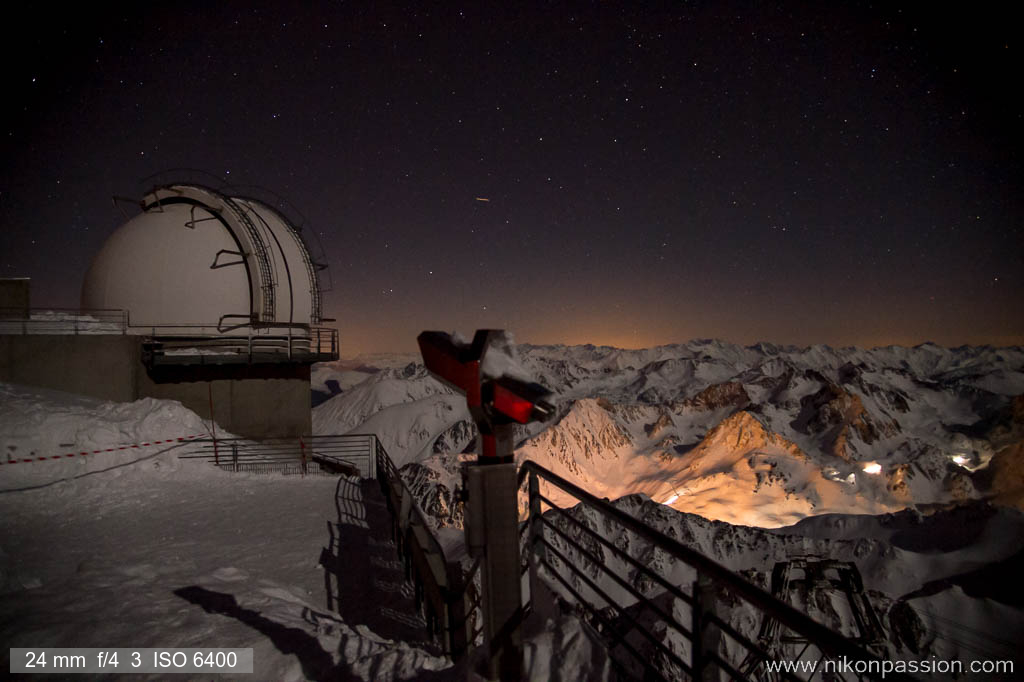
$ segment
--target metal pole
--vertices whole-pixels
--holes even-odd
[[[538,475],[534,472],[530,472],[528,480],[529,506],[527,553],[529,564],[529,579],[531,608],[536,612],[540,605],[539,595],[544,591],[540,582],[539,568],[545,557],[545,548],[540,542],[543,537],[543,530]]]
[[[709,622],[708,615],[714,613],[714,586],[710,577],[699,572],[693,583],[692,621],[692,651],[691,664],[693,672],[693,680],[703,682],[717,682],[720,676],[714,665],[710,665],[708,654],[717,654],[719,634],[713,624]]]
[[[375,443],[376,435],[369,435],[367,448],[368,456],[368,462],[369,478],[377,479],[377,461]]]
[[[467,587],[461,564],[457,562],[446,563],[446,576],[447,580],[446,599],[447,632],[443,638],[447,645],[447,653],[454,659],[458,658],[468,649],[470,633],[466,605],[466,593]]]
[[[511,425],[494,426],[495,450],[497,456],[480,458],[468,467],[467,540],[471,555],[482,557],[481,584],[485,643],[489,647],[486,673],[488,680],[517,681],[521,678],[522,650],[520,623],[522,616],[517,499],[517,472],[512,454]]]
[[[211,380],[208,384],[208,392],[211,423],[211,430],[215,455],[215,465],[219,465],[219,455],[216,436],[214,413],[212,394],[212,387],[213,383]]]

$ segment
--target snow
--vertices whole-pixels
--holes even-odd
[[[483,377],[498,379],[505,376],[523,381],[528,383],[533,381],[533,377],[529,369],[524,364],[516,348],[513,335],[509,332],[505,331],[492,337],[491,343],[485,352],[480,368],[480,372]]]
[[[122,475],[124,466],[137,461],[144,461],[154,470],[162,466],[167,471],[175,471],[180,465],[174,457],[162,457],[158,446],[129,447],[143,443],[206,436],[211,425],[177,402],[145,398],[129,404],[104,401],[62,392],[0,383],[0,451],[5,463],[0,478],[0,490],[48,484],[103,471],[110,471],[112,476]],[[20,459],[53,458],[45,462],[25,463]],[[105,449],[129,446],[127,450],[93,453]],[[90,453],[67,458],[62,455],[81,452]],[[226,435],[223,429],[216,427],[219,434]]]
[[[197,461],[177,458],[189,445],[174,444],[73,458],[2,465],[0,473],[0,635],[6,647],[253,647],[256,661],[254,680],[322,679],[346,671],[356,680],[418,679],[424,671],[450,669],[450,661],[416,645],[383,637],[361,622],[350,622],[324,605],[324,571],[319,562],[321,548],[331,545],[328,524],[340,521],[336,504],[337,479],[326,477],[251,476],[226,473]],[[206,428],[201,419],[175,402],[147,399],[128,404],[110,403],[54,392],[1,384],[0,434],[8,452],[45,454],[74,444],[75,448],[104,448],[126,442],[149,442]]]
[[[211,647],[254,648],[254,680],[290,681],[343,678],[357,680],[479,680],[466,669],[471,660],[455,666],[425,639],[423,620],[412,609],[411,590],[390,538],[390,518],[381,501],[367,498],[377,483],[330,477],[266,476],[227,473],[198,461],[177,458],[189,445],[179,442],[65,459],[4,464],[0,469],[0,637],[5,657],[10,647]],[[124,404],[0,383],[0,437],[7,452],[39,455],[74,447],[100,449],[130,442],[152,442],[207,428],[201,419],[176,402],[150,399]],[[580,640],[581,624],[574,618],[558,617],[552,625],[529,623],[532,632],[526,639],[532,679],[574,679],[581,660],[600,659],[600,646]],[[337,552],[341,580],[325,587],[324,552]],[[432,397],[454,410],[454,395]],[[391,433],[394,451],[402,453],[404,441]],[[161,675],[130,675],[130,679],[161,679]]]

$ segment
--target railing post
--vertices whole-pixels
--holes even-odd
[[[721,678],[715,666],[710,664],[708,653],[718,654],[718,630],[709,620],[707,616],[714,613],[714,586],[712,580],[704,574],[699,573],[693,583],[691,608],[692,618],[691,666],[693,671],[693,680],[701,682],[716,682]]]
[[[690,664],[692,672],[692,680],[703,680],[703,653],[701,640],[702,636],[702,604],[698,579],[693,581],[691,608],[691,657]]]
[[[232,442],[232,453],[233,471],[236,472],[238,471],[238,452],[237,447],[238,449],[237,443]]]
[[[543,592],[543,588],[540,582],[539,571],[540,565],[545,558],[546,552],[541,540],[543,539],[543,530],[538,476],[535,471],[530,471],[528,478],[528,490],[529,500],[527,538],[527,543],[526,547],[529,570],[530,601],[532,610],[536,613],[541,606],[538,598]]]
[[[375,443],[376,439],[375,433],[368,436],[368,442],[367,447],[369,478],[377,478],[377,460]]]
[[[467,649],[469,645],[469,630],[468,615],[466,607],[466,583],[460,562],[450,562],[446,564],[447,590],[445,595],[446,621],[443,626],[447,631],[444,636],[447,652],[454,660],[459,658]]]

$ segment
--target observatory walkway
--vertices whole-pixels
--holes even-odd
[[[770,662],[782,660],[834,665],[842,659],[876,665],[859,674],[838,669],[831,679],[914,679],[882,668],[885,645],[872,628],[862,628],[853,636],[843,636],[697,551],[530,460],[519,467],[518,483],[529,510],[520,524],[521,573],[530,586],[519,615],[520,621],[532,611],[576,613],[586,622],[595,638],[604,643],[612,663],[624,680],[809,680],[817,675],[812,670],[781,673],[767,669]],[[351,623],[364,623],[378,634],[460,659],[482,640],[479,563],[451,561],[378,438],[372,435],[314,437],[284,450],[279,442],[267,445],[221,442],[215,450],[206,442],[194,454],[229,469],[254,472],[276,470],[307,474],[340,474],[335,497],[337,520],[328,523],[328,540],[320,555],[329,607]],[[579,502],[569,507],[555,505],[550,498],[556,492]],[[258,464],[260,447],[267,448],[268,461]]]
[[[425,621],[415,603],[415,586],[408,578],[394,541],[386,502],[376,481],[342,474],[338,479],[335,497],[337,520],[327,523],[328,540],[321,552],[319,563],[323,567],[328,609],[340,614],[347,623],[366,625],[376,634],[386,638],[405,642],[434,653],[439,653],[439,648],[428,634]]]

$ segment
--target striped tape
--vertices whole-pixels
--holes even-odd
[[[41,461],[50,461],[102,453],[136,449],[149,446],[182,442],[196,438],[208,434],[195,434],[193,435],[163,440],[158,440],[135,444],[130,444],[102,449],[87,451],[74,452],[58,455],[16,459],[0,462],[0,465],[8,465],[22,463],[29,463]]]

